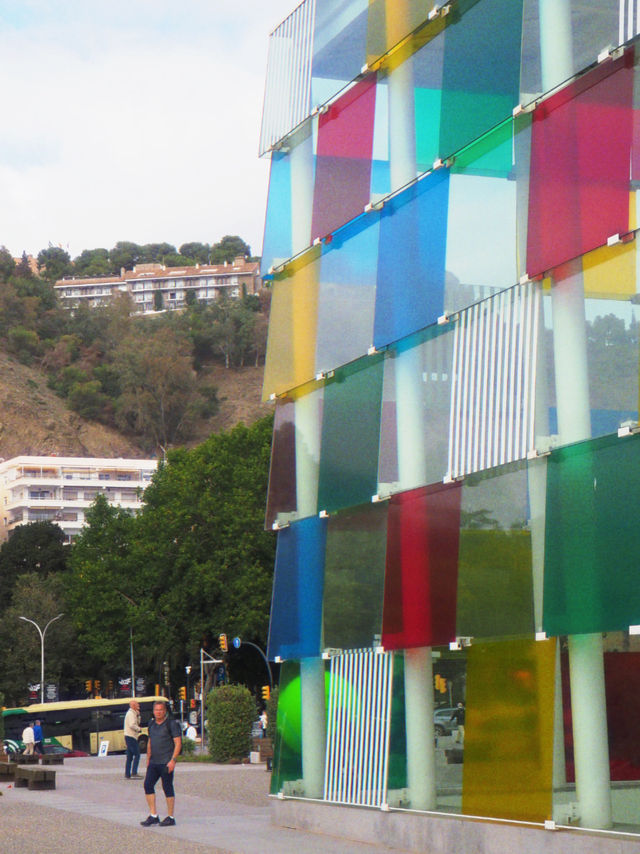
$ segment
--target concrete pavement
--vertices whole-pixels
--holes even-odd
[[[5,854],[115,854],[128,849],[138,854],[173,852],[178,848],[182,854],[266,854],[387,854],[394,849],[361,843],[350,843],[338,838],[272,826],[268,795],[269,776],[264,765],[225,766],[203,763],[179,763],[175,774],[177,826],[170,828],[142,828],[138,823],[148,815],[141,780],[124,780],[124,756],[68,759],[57,768],[56,791],[36,791],[0,784],[0,850]],[[159,816],[166,815],[164,797],[158,783],[157,800]],[[144,774],[144,756],[140,770]]]

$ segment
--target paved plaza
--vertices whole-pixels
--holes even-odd
[[[118,854],[122,851],[163,854],[178,850],[183,854],[218,852],[222,854],[379,854],[388,854],[389,848],[346,842],[341,839],[272,826],[268,795],[269,776],[264,765],[223,766],[206,763],[179,763],[175,774],[177,826],[170,828],[143,828],[138,824],[148,814],[141,780],[124,780],[124,756],[67,759],[57,770],[56,791],[34,791],[0,783],[0,850],[4,854]],[[159,816],[165,816],[161,784],[157,786]],[[140,771],[145,769],[144,756]]]

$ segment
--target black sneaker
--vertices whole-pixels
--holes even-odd
[[[174,826],[177,824],[176,823],[175,819],[171,816],[167,816],[160,822],[160,826],[166,827],[169,826]]]
[[[158,816],[149,815],[145,820],[140,822],[141,825],[146,827],[158,824],[161,824]]]

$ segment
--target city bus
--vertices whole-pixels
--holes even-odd
[[[124,718],[129,706],[130,698],[112,700],[100,698],[62,702],[38,703],[18,708],[5,708],[2,712],[5,732],[4,737],[5,750],[10,753],[22,752],[24,745],[21,739],[26,724],[40,720],[43,731],[45,752],[55,752],[62,749],[75,750],[97,755],[102,741],[108,741],[108,752],[117,752],[126,750],[123,730]],[[150,696],[136,698],[140,704],[141,724],[143,730],[139,738],[141,752],[146,752],[147,740],[147,725],[152,716],[153,703],[157,700],[166,702],[166,698]]]

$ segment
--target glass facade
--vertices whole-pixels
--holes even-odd
[[[612,0],[460,0],[430,9],[413,0],[305,0],[287,26],[309,59],[296,78],[308,99],[296,95],[280,137],[273,141],[262,269],[272,284],[272,306],[263,393],[276,407],[266,523],[278,536],[268,655],[283,662],[272,792],[355,806],[398,808],[640,834],[640,756],[632,715],[640,690],[640,536],[634,510],[640,484],[640,362],[638,212],[640,169],[639,75],[633,5]],[[265,101],[265,126],[272,127],[272,102]]]

